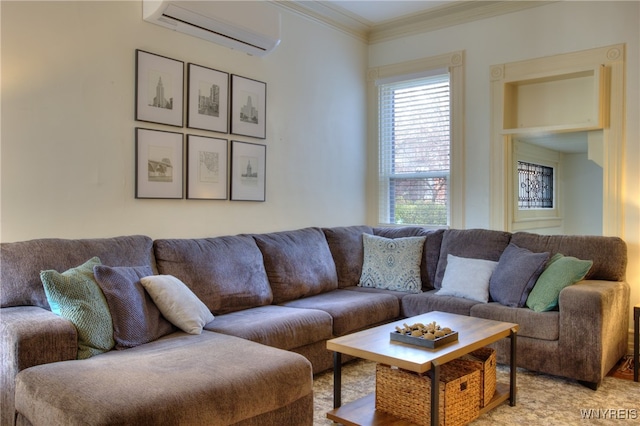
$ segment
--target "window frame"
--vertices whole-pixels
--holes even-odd
[[[512,139],[513,146],[512,167],[513,192],[511,208],[513,212],[512,231],[558,227],[562,225],[562,204],[561,200],[562,158],[561,153],[524,142],[517,136]],[[518,205],[518,161],[526,162],[548,167],[553,168],[553,208],[541,208],[521,209]]]
[[[383,200],[380,191],[381,168],[379,162],[380,149],[378,103],[378,82],[387,80],[409,80],[436,70],[448,69],[450,78],[450,163],[447,208],[448,206],[448,226],[424,225],[419,226],[442,228],[463,228],[465,215],[464,202],[464,66],[464,51],[457,51],[452,53],[406,62],[368,69],[368,119],[369,125],[367,189],[368,198],[367,207],[367,222],[381,226],[404,226],[409,224],[395,224],[381,221],[379,213],[384,205],[389,206],[390,202],[389,197]]]

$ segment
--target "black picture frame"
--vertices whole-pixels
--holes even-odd
[[[183,127],[184,71],[184,62],[138,49],[136,49],[136,77],[135,100],[135,120],[169,125],[176,127]]]
[[[231,133],[236,135],[247,136],[262,139],[266,139],[266,105],[267,83],[232,74],[231,79]]]
[[[266,177],[266,145],[232,140],[231,145],[231,201],[265,201]]]
[[[226,200],[228,196],[228,140],[224,139],[188,134],[187,139],[187,199],[208,200]]]
[[[155,199],[183,199],[183,133],[141,128],[136,128],[135,193],[135,198],[140,199],[146,198]]]
[[[228,133],[229,123],[229,74],[225,72],[190,63],[188,65],[188,80],[187,123],[188,128],[205,130],[223,133]]]

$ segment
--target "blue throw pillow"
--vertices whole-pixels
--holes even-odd
[[[489,285],[489,290],[492,300],[506,306],[513,307],[524,307],[528,297],[538,278],[544,269],[550,255],[548,252],[540,253],[535,253],[510,243],[501,255],[497,266],[491,277]]]

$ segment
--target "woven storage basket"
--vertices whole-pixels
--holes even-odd
[[[392,367],[382,364],[376,364],[376,409],[389,413],[399,418],[407,420],[419,425],[430,426],[431,414],[431,381],[430,372],[420,374]],[[476,419],[479,415],[478,397],[480,390],[480,371],[473,365],[458,363],[454,361],[440,366],[439,403],[439,425],[444,426],[464,425]]]
[[[494,395],[496,390],[496,351],[493,349],[488,347],[484,347],[461,357],[456,361],[473,363],[481,370],[480,383],[480,408],[485,406],[490,402]]]

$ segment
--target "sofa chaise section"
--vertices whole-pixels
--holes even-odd
[[[18,414],[35,426],[56,424],[63,425],[204,425],[283,424],[310,425],[313,411],[312,372],[309,361],[297,354],[257,344],[241,338],[206,331],[199,335],[190,335],[178,332],[147,344],[123,351],[113,351],[84,360],[75,360],[37,366],[20,372],[16,379],[16,407]]]
[[[115,266],[148,266],[155,270],[155,262],[153,252],[153,241],[148,236],[134,235],[109,238],[83,239],[42,239],[0,244],[0,305],[2,309],[2,320],[0,324],[0,340],[2,344],[2,372],[0,380],[1,425],[14,424],[14,394],[16,374],[22,370],[40,364],[75,359],[77,354],[77,335],[74,325],[51,312],[40,277],[40,270],[53,269],[63,271],[76,266],[97,255],[103,263]]]

